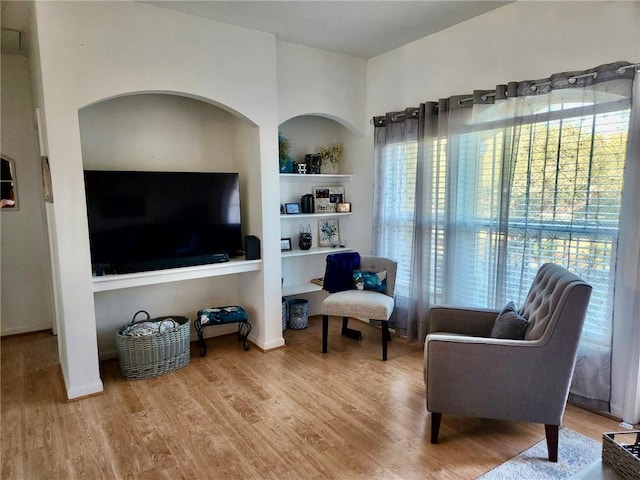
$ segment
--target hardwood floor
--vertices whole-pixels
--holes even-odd
[[[389,346],[389,361],[381,362],[380,330],[364,324],[358,325],[365,337],[360,343],[340,336],[341,320],[330,319],[329,353],[321,354],[321,318],[312,317],[308,329],[286,332],[287,347],[264,354],[255,347],[245,353],[234,335],[208,339],[208,356],[200,359],[196,343],[191,346],[191,363],[182,369],[152,379],[132,381],[121,378],[117,361],[104,362],[100,367],[106,394],[67,403],[59,370],[56,338],[47,332],[3,338],[1,342],[1,479],[156,479],[332,479],[474,479],[544,438],[543,425],[443,416],[439,445],[429,444],[430,416],[426,410],[421,347],[394,337]],[[603,432],[619,430],[616,421],[568,405],[564,425],[600,441]]]

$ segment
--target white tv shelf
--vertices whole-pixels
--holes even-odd
[[[92,277],[94,293],[141,286],[172,282],[201,278],[226,275],[230,275],[261,270],[262,260],[246,260],[237,258],[226,262],[169,269],[122,274],[98,276]]]

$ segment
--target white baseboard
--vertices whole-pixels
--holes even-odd
[[[66,390],[68,400],[71,400],[96,394],[104,391],[104,387],[102,381],[91,384],[73,387]]]
[[[51,323],[44,323],[42,324],[34,324],[18,326],[19,327],[1,328],[0,331],[0,336],[7,336],[20,334],[31,333],[53,329]]]

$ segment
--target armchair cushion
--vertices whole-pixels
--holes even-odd
[[[520,340],[524,338],[525,332],[529,322],[516,311],[516,307],[513,301],[510,301],[503,309],[498,316],[491,331],[490,336],[492,338],[509,339]]]

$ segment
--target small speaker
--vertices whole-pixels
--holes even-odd
[[[261,258],[260,241],[258,237],[251,235],[247,235],[249,236],[245,236],[245,254],[246,260],[253,260]]]

